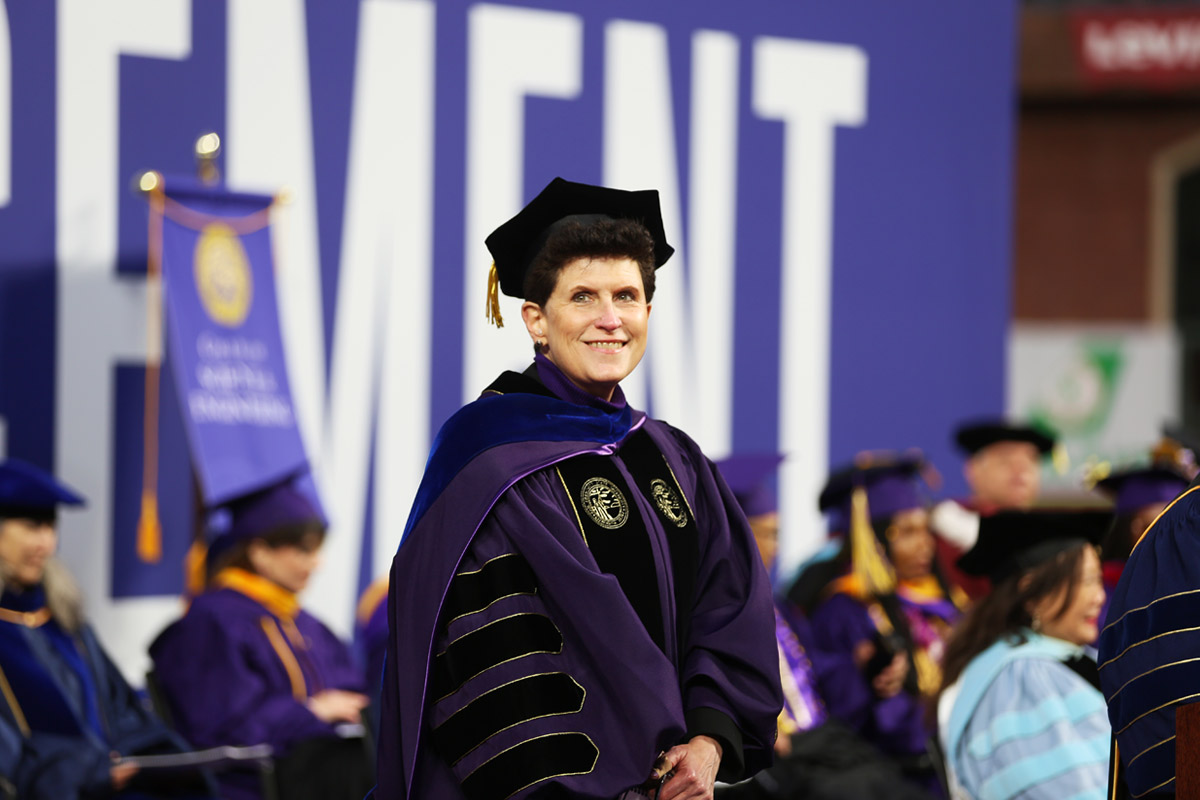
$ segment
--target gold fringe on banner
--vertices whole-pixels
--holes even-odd
[[[880,545],[871,527],[865,487],[858,487],[853,490],[851,501],[851,514],[849,524],[850,531],[852,572],[865,592],[875,595],[892,593],[897,585],[894,570],[881,551]]]
[[[147,297],[147,352],[157,354],[156,358],[148,358],[145,371],[143,445],[143,481],[136,547],[139,558],[145,563],[157,563],[162,558],[162,534],[157,501],[158,429],[158,409],[161,361],[161,330],[162,318],[161,291],[151,291]],[[159,182],[149,193],[149,218],[147,279],[150,284],[157,282],[161,288],[162,235],[165,196]],[[159,341],[153,341],[157,333]]]
[[[487,320],[492,323],[498,328],[503,328],[504,324],[501,314],[499,296],[499,277],[497,267],[493,261],[489,273],[487,297]]]

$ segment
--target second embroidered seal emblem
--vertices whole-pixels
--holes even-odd
[[[654,501],[661,512],[668,520],[678,527],[685,527],[688,521],[687,513],[680,498],[673,488],[661,479],[656,479],[651,482],[651,489]]]
[[[598,525],[607,529],[615,529],[624,525],[628,518],[629,505],[619,488],[613,482],[601,477],[594,477],[585,481],[580,491],[581,506],[591,519]]]

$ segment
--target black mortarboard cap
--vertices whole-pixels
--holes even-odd
[[[978,539],[973,547],[957,560],[958,567],[968,575],[986,576],[996,583],[1012,575],[1028,571],[1058,554],[1082,543],[1098,544],[1109,528],[1112,520],[1111,512],[1090,510],[1054,510],[1018,511],[1012,510],[981,516]]]
[[[523,297],[525,275],[555,227],[573,218],[586,223],[602,218],[631,219],[644,225],[655,242],[655,268],[662,266],[675,251],[666,241],[657,190],[628,191],[574,182],[557,177],[517,214],[492,232],[484,242],[493,256],[501,292],[510,297]]]
[[[1027,442],[1033,444],[1042,455],[1049,454],[1056,444],[1057,436],[1051,432],[1030,425],[1016,424],[997,418],[974,420],[960,425],[955,432],[955,442],[967,454],[974,455],[987,446],[1001,442]]]
[[[0,517],[53,517],[58,505],[79,506],[84,504],[84,498],[48,473],[30,463],[10,458],[0,464]]]

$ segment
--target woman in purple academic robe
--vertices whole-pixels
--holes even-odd
[[[229,528],[214,539],[209,551],[210,576],[207,590],[193,599],[186,614],[166,629],[150,647],[156,675],[178,730],[196,747],[269,744],[276,754],[279,791],[281,797],[362,798],[374,777],[362,739],[340,738],[338,726],[358,724],[365,700],[362,677],[346,645],[314,617],[300,607],[298,597],[317,565],[326,527],[315,505],[289,481],[235,501],[229,508]],[[221,775],[223,797],[250,800],[261,796],[260,777],[253,774],[231,772]]]
[[[935,541],[928,525],[927,503],[917,479],[925,463],[918,457],[874,456],[871,464],[861,463],[833,474],[823,493],[822,506],[838,504],[844,508],[849,530],[842,560],[849,569],[827,585],[811,620],[818,647],[852,657],[857,666],[856,678],[870,693],[870,702],[846,715],[845,721],[878,748],[894,759],[914,782],[931,789],[938,787],[927,745],[934,730],[925,709],[940,684],[940,663],[946,639],[966,600],[940,577],[935,566]]]
[[[20,800],[70,800],[112,798],[143,800],[147,798],[211,796],[204,775],[160,774],[123,762],[122,757],[179,752],[185,745],[140,700],[107,655],[83,615],[81,594],[67,570],[52,557],[57,549],[56,507],[81,505],[84,499],[37,467],[12,459],[0,464],[0,773]]]
[[[734,779],[769,766],[782,700],[769,585],[744,517],[713,465],[685,434],[630,408],[619,385],[643,357],[656,269],[672,252],[663,235],[657,191],[628,192],[556,180],[486,241],[495,259],[494,289],[525,299],[521,315],[535,347],[535,364],[521,374],[506,372],[477,400],[455,414],[440,431],[390,575],[388,647],[382,694],[377,800],[656,797],[661,800],[711,797],[716,777]]]
[[[930,800],[930,794],[905,781],[898,766],[841,721],[856,716],[871,703],[873,692],[861,679],[850,654],[823,652],[816,647],[808,620],[801,615],[788,615],[777,601],[775,631],[785,703],[778,719],[779,735],[775,743],[776,765],[741,784],[717,791],[718,800],[910,800]],[[772,454],[737,454],[717,463],[747,517],[765,567],[770,571],[776,562],[780,522],[776,500],[769,481],[782,457]]]

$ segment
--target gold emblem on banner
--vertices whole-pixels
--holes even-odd
[[[654,502],[665,517],[675,525],[681,528],[687,525],[688,518],[682,502],[676,491],[661,479],[656,479],[651,482],[651,490]]]
[[[613,482],[601,477],[594,477],[584,482],[580,492],[581,505],[590,518],[598,525],[606,529],[616,529],[624,525],[628,518],[629,505],[619,488]]]
[[[248,258],[237,233],[230,226],[220,223],[210,223],[202,229],[194,252],[194,272],[198,294],[202,304],[211,319],[227,327],[236,327],[242,324],[249,312],[253,295],[253,283]]]

